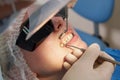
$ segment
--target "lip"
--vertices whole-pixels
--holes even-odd
[[[73,33],[74,36],[73,37],[67,44],[72,44],[78,40],[78,36],[77,35]]]
[[[72,44],[77,41],[79,37],[72,28],[69,28],[67,32],[68,33],[72,33],[73,34],[73,38],[65,45],[69,45]]]

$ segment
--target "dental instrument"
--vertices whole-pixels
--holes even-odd
[[[98,58],[103,60],[106,61],[107,61],[120,66],[120,62],[110,59],[100,55]],[[72,45],[67,45],[67,47],[72,47],[80,50],[84,53],[86,50],[82,48],[77,47]]]

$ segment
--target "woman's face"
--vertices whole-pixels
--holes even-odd
[[[68,25],[68,30],[65,34],[60,37],[62,38],[59,38],[61,34],[66,28],[66,24],[65,20],[62,19],[62,17],[53,17],[52,20],[54,26],[54,30],[40,45],[32,52],[30,52],[23,50],[23,53],[28,65],[29,65],[32,71],[39,74],[40,75],[47,75],[56,74],[58,72],[62,72],[60,71],[64,70],[63,65],[64,59],[66,55],[73,52],[75,50],[65,46],[66,45],[68,44],[71,45],[77,46],[81,48],[85,48],[87,47],[85,43],[80,38],[77,34],[71,27],[72,26]]]

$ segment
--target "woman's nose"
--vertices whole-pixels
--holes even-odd
[[[54,28],[55,31],[59,31],[62,27],[64,25],[64,21],[62,17],[53,17],[52,20]]]

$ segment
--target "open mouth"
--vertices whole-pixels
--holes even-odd
[[[66,33],[63,37],[62,35],[60,46],[63,47],[67,45],[67,44],[71,42],[74,37],[74,34],[69,32],[70,33]]]

